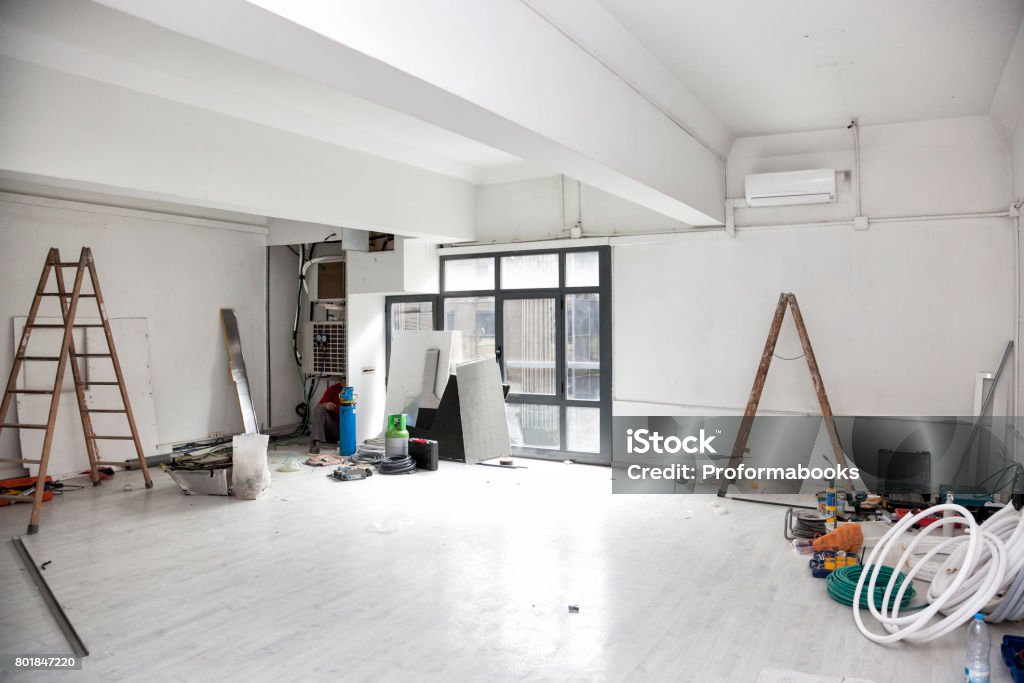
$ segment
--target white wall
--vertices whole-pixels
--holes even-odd
[[[862,213],[872,218],[1007,210],[1011,184],[1006,133],[988,115],[904,124],[861,127]],[[853,134],[847,129],[737,139],[729,155],[727,185],[729,197],[743,198],[743,179],[746,174],[816,168],[832,168],[851,175],[854,167]],[[749,209],[736,209],[737,226],[848,219],[856,215],[853,188],[856,179],[848,175],[841,177],[839,202],[824,205]]]
[[[360,441],[380,435],[384,428],[385,390],[385,324],[384,296],[375,294],[350,294],[347,299],[347,307],[349,334],[348,343],[349,380],[358,396],[357,413],[357,437]],[[363,373],[364,369],[373,371]]]
[[[347,291],[351,294],[397,294],[437,293],[439,284],[439,261],[436,243],[396,236],[394,249],[389,251],[367,252],[347,252]]]
[[[1018,202],[1024,201],[1024,117],[1019,117],[1010,132],[1010,148],[1013,184],[1013,199]],[[1017,362],[1017,399],[1018,411],[1024,410],[1024,363]],[[1024,242],[1018,241],[1018,263],[1024,263]],[[1024,332],[1024,323],[1018,318],[1018,339]],[[1024,299],[1024,282],[1019,282],[1020,291],[1019,295]],[[1019,348],[1017,352],[1024,352]]]
[[[1019,200],[1024,199],[1024,117],[1012,131],[1011,142],[1011,160],[1013,172],[1014,188],[1014,199]]]
[[[672,231],[688,227],[683,223],[567,177],[553,177],[506,183],[482,185],[477,190],[477,244],[520,242],[569,238],[569,229],[581,218],[584,236],[622,235]]]
[[[5,295],[0,298],[0,365],[6,373],[14,360],[10,318],[27,314],[48,248],[57,246],[66,260],[73,260],[83,245],[93,249],[108,314],[112,317],[146,317],[149,322],[153,390],[159,442],[166,443],[205,437],[211,432],[239,432],[242,426],[238,402],[229,373],[220,308],[235,309],[254,403],[260,420],[265,420],[265,230],[223,223],[223,229],[210,227],[211,221],[10,194],[0,196],[0,272]],[[16,436],[11,429],[0,434],[0,453],[19,453]],[[55,300],[50,300],[51,314],[59,315]]]
[[[678,412],[693,414],[734,414],[745,405],[780,291],[796,293],[835,413],[845,414],[912,415],[971,415],[975,372],[995,369],[1007,341],[1013,337],[1013,237],[1008,219],[984,221],[887,224],[859,233],[847,227],[740,232],[735,240],[719,235],[694,235],[669,243],[617,247],[613,250],[614,326],[614,396],[619,403],[657,401],[688,406]],[[773,360],[761,405],[764,411],[818,412],[805,360]],[[802,354],[791,319],[787,316],[776,352],[785,358]]]
[[[294,359],[291,333],[294,316],[298,283],[298,257],[286,246],[273,246],[268,248],[270,257],[269,288],[270,299],[269,303],[270,367],[271,392],[269,428],[295,424],[301,420],[293,408],[303,401],[302,386],[298,369]]]
[[[861,233],[848,226],[740,230],[734,240],[718,234],[684,236],[663,244],[614,247],[615,329],[615,396],[618,401],[651,400],[690,405],[695,413],[743,409],[780,291],[796,292],[835,412],[850,414],[971,414],[975,372],[995,369],[1006,342],[1014,337],[1013,221],[1003,217],[964,220],[878,223]],[[862,128],[862,212],[871,218],[1007,210],[1011,198],[1009,153],[1005,135],[987,116]],[[852,136],[847,130],[738,139],[729,158],[729,196],[741,196],[745,173],[819,167],[853,170]],[[817,412],[805,362],[774,360],[762,403],[764,410]],[[737,225],[748,225],[850,219],[855,213],[849,178],[836,205],[737,210]],[[777,353],[796,357],[801,350],[788,320]]]

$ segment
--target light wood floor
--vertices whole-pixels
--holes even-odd
[[[258,501],[183,495],[166,474],[155,471],[156,488],[145,491],[138,473],[121,473],[97,489],[74,491],[45,505],[40,534],[25,539],[37,562],[52,561],[44,574],[91,651],[81,672],[0,674],[2,680],[270,681],[569,681],[670,680],[712,682],[756,681],[764,668],[794,670],[829,679],[848,677],[903,683],[961,681],[963,644],[959,635],[924,645],[878,646],[859,635],[848,609],[833,603],[781,536],[784,509],[729,500],[725,516],[708,508],[714,497],[677,495],[613,496],[608,468],[526,461],[530,469],[509,470],[444,463],[437,472],[342,483],[325,478],[325,469],[275,474],[275,485]],[[51,654],[69,651],[6,543],[0,554],[0,652]],[[24,532],[28,506],[0,507],[0,531],[5,538]],[[1011,680],[994,651],[992,681]]]

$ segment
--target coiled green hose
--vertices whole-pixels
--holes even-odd
[[[830,573],[826,580],[826,588],[830,597],[843,605],[852,606],[856,589],[863,567],[862,565],[853,565],[837,569]],[[874,592],[874,605],[876,609],[883,610],[883,600],[886,586],[895,571],[892,567],[882,565],[880,569]],[[914,587],[910,585],[901,600],[900,609],[905,608],[912,601],[916,594]],[[905,578],[903,574],[899,573],[890,597],[890,603],[887,607],[892,608],[891,602],[897,593]],[[860,609],[868,609],[866,585],[860,600]]]

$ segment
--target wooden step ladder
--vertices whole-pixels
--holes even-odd
[[[91,480],[95,486],[100,484],[99,466],[124,466],[126,461],[100,461],[98,440],[133,440],[139,467],[143,473],[146,488],[152,488],[153,484],[144,456],[107,316],[91,250],[83,246],[78,262],[62,262],[58,249],[50,247],[21,336],[0,408],[0,433],[4,428],[46,430],[39,460],[0,458],[0,462],[38,465],[28,533],[33,534],[38,531],[48,466],[65,370],[70,362],[85,440]],[[17,394],[45,394],[51,396],[46,425],[6,422],[12,398]],[[24,362],[57,363],[53,389],[17,389],[18,376]],[[63,329],[62,343],[58,355],[28,355],[27,350],[32,331],[40,328]],[[106,339],[107,353],[77,353],[74,341],[74,330],[80,328],[102,328]],[[90,415],[98,413],[124,413],[131,435],[96,435]],[[108,408],[91,408],[86,401],[86,387],[96,385],[118,385],[122,407]],[[78,363],[79,358],[109,358],[117,381],[85,381]],[[58,297],[64,324],[41,324],[35,322],[43,297]],[[94,299],[101,323],[83,324],[75,323],[79,302],[83,299]],[[70,292],[65,288],[64,268],[76,268],[74,283]],[[22,502],[29,502],[25,495],[0,494],[0,498]],[[52,273],[55,279],[57,292],[45,291]],[[87,273],[91,284],[91,292],[82,292],[82,286]]]
[[[730,458],[729,467],[734,469],[739,466],[748,451],[747,444],[752,428],[776,345],[787,308],[791,311],[811,377],[829,438],[838,465],[846,467],[847,461],[840,441],[831,407],[802,315],[795,294],[783,292],[780,296],[750,394]],[[724,497],[732,480],[724,480],[718,492],[718,496]],[[843,486],[847,493],[852,492],[852,483],[847,479],[843,479]]]

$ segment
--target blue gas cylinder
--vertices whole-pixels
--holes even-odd
[[[353,401],[352,403],[343,403],[339,405],[339,454],[342,456],[350,456],[355,454],[357,449],[356,424],[356,405]]]

